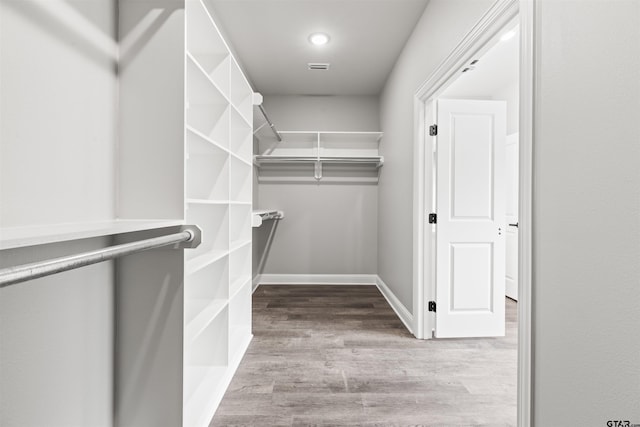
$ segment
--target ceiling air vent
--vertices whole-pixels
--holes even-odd
[[[328,70],[330,66],[330,63],[308,63],[308,70]]]

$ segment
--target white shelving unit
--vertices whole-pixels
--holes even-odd
[[[251,339],[251,292],[252,132],[253,92],[220,34],[206,5],[200,0],[186,0],[186,100],[186,199],[185,208],[187,223],[199,224],[203,231],[203,243],[195,251],[185,251],[184,306],[184,329],[183,426],[195,427],[208,425]]]
[[[283,141],[278,141],[273,137],[259,135],[259,153],[253,159],[259,171],[258,182],[281,182],[298,181],[305,177],[309,179],[312,175],[314,181],[326,180],[330,181],[341,180],[351,180],[361,182],[377,182],[378,170],[384,163],[383,157],[379,155],[379,142],[382,136],[382,132],[332,132],[298,131],[279,131]]]

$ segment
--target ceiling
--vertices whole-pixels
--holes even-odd
[[[517,26],[506,27],[503,32],[515,31],[513,37],[505,41],[496,40],[495,44],[477,57],[478,61],[473,67],[473,69],[461,74],[443,93],[441,97],[452,98],[491,98],[498,92],[508,86],[517,84],[519,73],[519,31]]]
[[[387,77],[426,6],[429,0],[206,0],[211,7],[218,25],[235,52],[236,57],[252,85],[254,90],[266,95],[379,95]],[[326,32],[331,38],[327,45],[318,47],[311,44],[308,40],[309,35],[315,32]],[[329,71],[308,70],[307,64],[312,62],[327,62],[331,63]]]

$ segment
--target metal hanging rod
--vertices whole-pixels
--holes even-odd
[[[257,163],[313,163],[317,162],[332,163],[346,163],[350,164],[354,163],[375,164],[379,167],[384,163],[384,156],[363,156],[359,157],[353,156],[340,156],[342,157],[334,156],[285,156],[263,155],[257,155],[253,157]]]
[[[260,104],[258,106],[266,121],[269,126],[275,135],[278,141],[281,142],[282,138],[280,134],[277,130],[275,126],[271,121],[267,115],[267,114],[263,106]],[[259,127],[258,130],[260,129]]]
[[[101,249],[63,257],[6,268],[0,270],[0,288],[10,285],[66,271],[128,255],[139,252],[180,243],[179,248],[196,248],[201,242],[201,230],[196,226],[183,226],[182,231],[167,235],[109,247]]]

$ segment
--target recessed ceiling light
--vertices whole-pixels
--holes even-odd
[[[309,41],[313,44],[317,46],[319,46],[324,45],[328,43],[330,38],[327,34],[323,33],[314,33],[309,36]]]
[[[502,41],[506,41],[510,39],[516,34],[516,30],[511,30],[502,35],[500,39]]]

